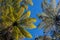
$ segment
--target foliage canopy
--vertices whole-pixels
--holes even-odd
[[[37,28],[36,27],[33,23],[37,21],[36,20],[35,18],[30,18],[30,13],[31,13],[28,9],[28,5],[33,5],[32,0],[0,0],[0,40],[19,40],[21,38],[27,37],[28,38],[32,38],[31,34],[26,30],[26,28],[29,29]]]

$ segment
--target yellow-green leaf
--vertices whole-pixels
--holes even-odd
[[[32,38],[32,35],[27,31],[23,28],[21,27],[19,27],[20,30],[23,35],[28,38]]]
[[[23,8],[25,7],[21,7],[17,14],[17,20],[20,20],[20,18],[23,14],[25,9]]]
[[[34,18],[28,18],[24,20],[26,21],[24,22],[31,23],[36,22],[36,19]]]
[[[21,18],[22,20],[22,18],[25,19],[30,17],[30,13],[31,13],[29,10],[28,12],[24,14]]]
[[[15,26],[14,25],[12,35],[15,40],[18,40],[19,38],[19,29]]]
[[[26,28],[32,29],[37,27],[32,23],[28,24],[25,24]]]

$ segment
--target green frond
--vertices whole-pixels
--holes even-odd
[[[27,1],[30,5],[34,5],[33,4],[32,0],[27,0]]]
[[[22,27],[19,27],[20,30],[23,35],[28,38],[32,38],[32,35]]]
[[[51,7],[55,4],[51,5],[52,4],[47,2],[49,1],[44,0],[42,3],[42,9],[44,10],[45,14],[46,14],[50,17],[54,17],[56,15],[55,13],[56,9],[55,11],[56,8]],[[54,12],[54,13],[53,14],[53,12]]]
[[[26,12],[20,19],[23,19],[21,18],[25,19],[30,17],[30,13],[32,12],[28,11],[27,10],[27,14]]]
[[[33,4],[32,0],[23,0],[24,2],[25,3],[30,5],[34,5]]]
[[[59,21],[55,21],[58,20],[56,18],[56,16],[59,20],[60,8],[60,0],[57,5],[56,0],[43,0],[42,5],[42,12],[43,10],[42,14],[38,14],[38,17],[42,19],[42,21],[38,26],[38,28],[44,28],[44,34],[47,35],[47,33],[50,33],[48,32],[53,31],[53,35],[54,37],[49,38],[51,39],[47,38],[48,36],[46,38],[46,36],[42,38],[41,40],[55,40],[59,39],[60,36],[58,35],[60,35],[59,30],[60,27],[59,23],[60,25]],[[40,40],[40,39],[41,38],[37,39]],[[49,36],[51,36],[50,34]],[[57,16],[58,16],[59,17],[57,17]],[[57,25],[57,26],[56,27],[56,25]],[[57,29],[57,30],[56,31],[56,29]]]
[[[17,14],[17,20],[21,20],[20,19],[24,12],[25,8],[23,7],[21,7],[17,13],[16,16]]]
[[[24,27],[27,28],[32,29],[37,27],[32,23],[36,22],[36,19],[34,18],[29,18],[22,20],[20,24]]]
[[[24,28],[32,29],[37,27],[32,23],[28,24],[23,25],[26,27]]]
[[[28,28],[32,29],[37,27],[35,25],[31,23],[32,24],[25,24],[29,27]]]
[[[25,36],[21,33],[23,32],[19,31],[19,38],[25,38]]]
[[[10,14],[8,14],[9,17],[12,21],[13,22],[16,20],[13,13],[13,8],[10,8]]]
[[[34,18],[28,18],[27,17],[26,22],[32,22],[30,23],[35,22],[36,22],[36,19]]]
[[[14,10],[15,9],[11,6],[9,6],[9,13],[12,13],[13,15]]]
[[[22,2],[22,0],[16,0],[17,5],[18,4]]]
[[[27,38],[32,38],[32,35],[27,30],[25,30],[25,28],[28,28],[28,29],[33,29],[33,28],[36,28],[36,26],[33,23],[36,22],[36,19],[35,18],[30,18],[30,13],[32,12],[26,10],[28,10],[28,5],[33,5],[32,0],[0,0],[1,3],[0,3],[1,5],[0,5],[1,9],[0,9],[1,11],[0,12],[2,13],[1,18],[2,19],[1,25],[0,25],[1,27],[0,27],[0,31],[4,30],[5,29],[9,28],[8,30],[5,31],[8,31],[6,33],[8,33],[9,32],[8,37],[7,38],[5,38],[6,40],[11,40],[12,38],[13,40],[19,40],[19,38],[25,38],[26,36]],[[2,2],[2,1],[4,1]],[[21,27],[21,26],[23,26]],[[26,11],[26,12],[25,12]],[[2,34],[3,35],[3,34]],[[6,36],[5,36],[6,37]],[[4,37],[3,37],[4,38]],[[8,38],[8,39],[7,39]]]
[[[17,26],[13,27],[12,37],[16,40],[19,40],[19,38],[23,38],[26,37],[22,34],[21,30],[19,30],[18,26],[16,27]]]
[[[30,13],[32,12],[28,11],[27,12],[24,16],[26,16],[26,18],[30,17]]]
[[[25,24],[36,22],[36,19],[34,18],[27,18],[21,21],[25,23],[27,23]]]
[[[17,27],[13,27],[13,31],[12,34],[13,32],[12,37],[16,40],[20,39],[19,38],[19,29]]]
[[[40,16],[49,17],[47,14],[43,13],[36,15],[39,17]]]
[[[2,20],[6,20],[6,16],[1,16]]]
[[[56,9],[56,0],[51,0],[51,5],[54,9],[55,11]]]
[[[52,24],[46,24],[44,27],[44,32],[47,33],[51,30],[52,26]]]
[[[41,22],[38,26],[39,29],[43,28],[46,24],[44,23],[46,22]]]
[[[12,22],[4,21],[3,23],[5,27],[6,28],[10,26],[11,24],[12,26]]]
[[[28,6],[24,5],[25,9],[28,10]]]
[[[6,17],[9,13],[9,11],[8,7],[5,11],[5,12]]]

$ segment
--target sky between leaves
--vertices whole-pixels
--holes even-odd
[[[41,21],[37,16],[37,14],[42,12],[41,6],[41,2],[44,0],[32,0],[34,5],[33,6],[29,6],[29,10],[31,11],[31,16],[32,18],[36,18],[37,20],[38,21],[34,24],[37,26],[38,26],[38,25]],[[28,30],[32,35],[34,37],[30,39],[28,38],[23,39],[26,40],[34,40],[35,38],[36,37],[42,35],[43,37],[44,33],[43,35],[43,29],[40,29],[40,30],[37,28],[36,29]],[[58,0],[55,1],[58,2]]]

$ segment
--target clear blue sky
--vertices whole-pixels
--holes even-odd
[[[37,16],[37,14],[42,12],[41,5],[42,0],[32,0],[34,5],[33,6],[29,6],[29,10],[31,11],[31,16],[32,18],[36,18],[37,20],[38,21],[34,24],[37,26],[41,21]],[[26,38],[23,40],[34,40],[35,38],[36,37],[41,35],[45,35],[43,33],[43,29],[39,30],[37,27],[36,29],[28,30],[32,35],[34,37],[30,39]],[[59,1],[57,0],[56,0],[57,2]]]

